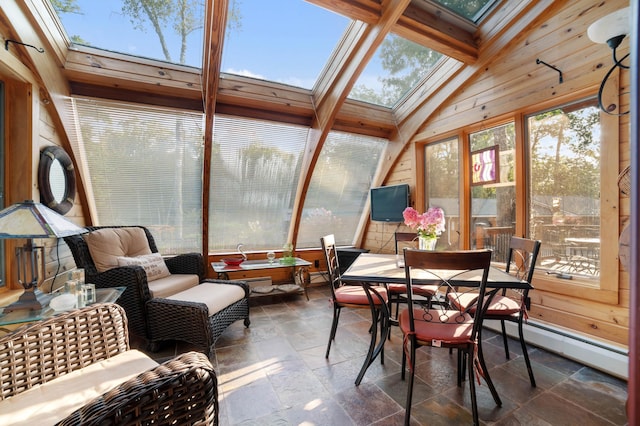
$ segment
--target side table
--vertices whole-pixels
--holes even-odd
[[[265,270],[283,268],[291,268],[292,279],[294,283],[300,283],[299,286],[295,286],[278,288],[278,286],[274,286],[273,293],[267,294],[287,294],[294,293],[302,289],[308,301],[309,299],[305,278],[308,274],[308,268],[313,263],[300,258],[294,257],[289,260],[277,259],[272,262],[265,260],[247,260],[236,266],[231,266],[227,265],[223,262],[212,262],[211,265],[213,269],[217,274],[218,279],[224,279],[229,280],[229,273],[248,271]]]
[[[42,309],[38,310],[18,310],[6,313],[3,312],[3,307],[0,307],[0,326],[25,323],[42,320],[53,316],[61,312],[56,311],[49,306],[51,300],[56,296],[62,293],[57,292],[51,293],[45,293],[37,289],[35,292],[37,300],[42,304]],[[111,288],[96,288],[96,303],[114,303],[122,294],[127,287],[115,287]]]

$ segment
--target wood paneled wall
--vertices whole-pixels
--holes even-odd
[[[590,1],[582,0],[568,3],[560,11],[546,18],[542,25],[529,29],[530,33],[522,43],[514,44],[506,55],[488,65],[483,72],[471,79],[441,106],[422,126],[412,142],[414,149],[406,149],[385,181],[385,185],[407,182],[413,189],[421,187],[416,157],[424,142],[442,140],[454,133],[463,135],[466,128],[482,126],[493,119],[533,111],[540,106],[555,102],[559,105],[582,97],[595,95],[606,72],[612,64],[611,51],[606,45],[591,43],[586,34],[588,26],[600,17],[629,5],[626,1],[604,1],[595,5]],[[613,276],[602,276],[600,280],[614,280],[619,294],[618,304],[604,303],[539,289],[530,293],[533,301],[530,317],[579,333],[620,345],[628,345],[629,276],[617,263],[611,268],[619,273]],[[394,252],[393,232],[397,229],[389,224],[370,223],[362,246],[373,251]],[[618,118],[619,135],[618,172],[629,164],[629,115]],[[622,110],[629,110],[629,72],[621,72],[619,87]],[[629,198],[620,195],[619,206],[620,231],[629,219]],[[564,82],[559,84],[557,72],[535,62],[538,58],[562,70]],[[630,42],[627,37],[620,48],[619,57],[628,52]],[[618,235],[602,232],[602,239],[613,239],[616,247]],[[607,193],[616,196],[617,188],[609,188]]]

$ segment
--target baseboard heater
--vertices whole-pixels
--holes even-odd
[[[532,345],[575,361],[618,378],[628,380],[628,353],[625,348],[614,346],[565,330],[555,328],[551,325],[533,320],[529,320],[524,325],[524,334],[527,345]],[[506,323],[507,334],[517,339],[518,333],[516,323]],[[484,322],[484,326],[495,331],[500,331],[500,322],[488,320]]]

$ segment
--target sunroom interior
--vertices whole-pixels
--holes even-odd
[[[2,208],[26,200],[43,201],[42,152],[47,147],[60,147],[70,158],[73,169],[62,173],[62,190],[54,189],[53,197],[66,202],[65,176],[76,184],[65,217],[77,225],[142,225],[151,230],[163,255],[203,252],[207,277],[216,277],[210,263],[244,252],[249,259],[265,259],[270,251],[281,257],[286,244],[293,244],[295,255],[311,263],[305,281],[308,286],[326,286],[326,267],[319,238],[333,233],[340,247],[395,254],[394,233],[413,231],[397,217],[397,209],[441,207],[447,220],[435,250],[493,248],[494,262],[504,262],[505,241],[513,235],[542,241],[525,330],[531,343],[629,381],[630,420],[640,404],[635,392],[638,356],[634,356],[637,316],[635,239],[633,234],[634,154],[637,156],[637,22],[614,50],[604,42],[593,42],[589,27],[599,19],[626,8],[625,18],[638,11],[638,1],[604,0],[3,0],[0,4],[0,32],[5,48],[0,49]],[[64,285],[66,273],[77,267],[63,240],[45,239],[44,292]],[[5,239],[1,259],[0,299],[6,304],[21,293],[14,250],[22,241]],[[409,195],[396,210],[396,217],[377,216],[372,194],[380,188],[408,189]],[[250,271],[237,278],[264,280],[264,271]],[[271,271],[272,282],[287,282],[287,271]]]

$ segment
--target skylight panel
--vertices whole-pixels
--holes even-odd
[[[460,16],[476,24],[480,21],[487,11],[491,9],[497,2],[497,0],[431,0],[434,2],[446,8]]]
[[[357,81],[348,97],[357,100],[391,108],[421,81],[424,77],[428,75],[436,64],[445,55],[410,41],[394,34],[389,33]]]
[[[228,21],[222,56],[222,72],[285,84],[306,89],[312,89],[322,70],[349,23],[349,19],[301,0],[280,0],[276,1],[254,0],[243,0],[236,3],[237,19]]]
[[[197,0],[187,0],[186,14],[180,14],[179,0],[170,0],[166,2],[152,2],[144,0],[76,0],[70,3],[60,0],[50,0],[73,44],[84,45],[119,53],[201,68],[202,64],[204,9],[204,2]],[[68,4],[72,4],[73,8],[64,8]]]

